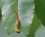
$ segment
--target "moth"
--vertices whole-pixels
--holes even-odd
[[[15,31],[18,33],[20,33],[20,22],[18,14],[18,12],[16,12],[16,22]]]

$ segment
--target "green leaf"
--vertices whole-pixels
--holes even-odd
[[[45,26],[45,0],[35,0],[35,13],[40,21],[41,21],[44,26]]]
[[[30,25],[32,23],[32,18],[33,18],[34,14],[33,12],[34,12],[34,1],[33,0],[28,0],[27,2],[26,0],[22,0],[20,4],[20,0],[19,0],[20,7],[18,13],[19,13],[20,26],[21,25],[20,30],[21,30],[20,34],[18,34],[15,32],[15,36],[18,37],[19,36],[20,37],[22,36],[22,37],[27,37],[27,35],[29,35],[29,31],[30,31]],[[8,0],[8,1],[7,0],[4,0],[3,4],[4,3],[2,8],[2,10],[4,12],[5,16],[3,19],[4,21],[5,28],[8,34],[10,34],[10,33],[14,32],[15,21],[16,22],[16,15],[15,15],[17,10],[18,10],[18,3],[17,0]],[[17,34],[18,36],[16,36]],[[20,36],[20,35],[22,35]]]
[[[35,36],[35,31],[38,29],[41,24],[40,20],[38,19],[36,15],[35,15],[32,22],[30,30],[28,37],[35,37],[34,34]]]
[[[15,16],[17,9],[18,11],[18,1],[16,0],[7,0],[9,1],[5,0],[3,1],[2,12],[4,16],[3,20],[4,22],[5,28],[8,34],[12,33],[13,31],[13,24],[15,23],[16,17],[15,18],[16,14]]]

